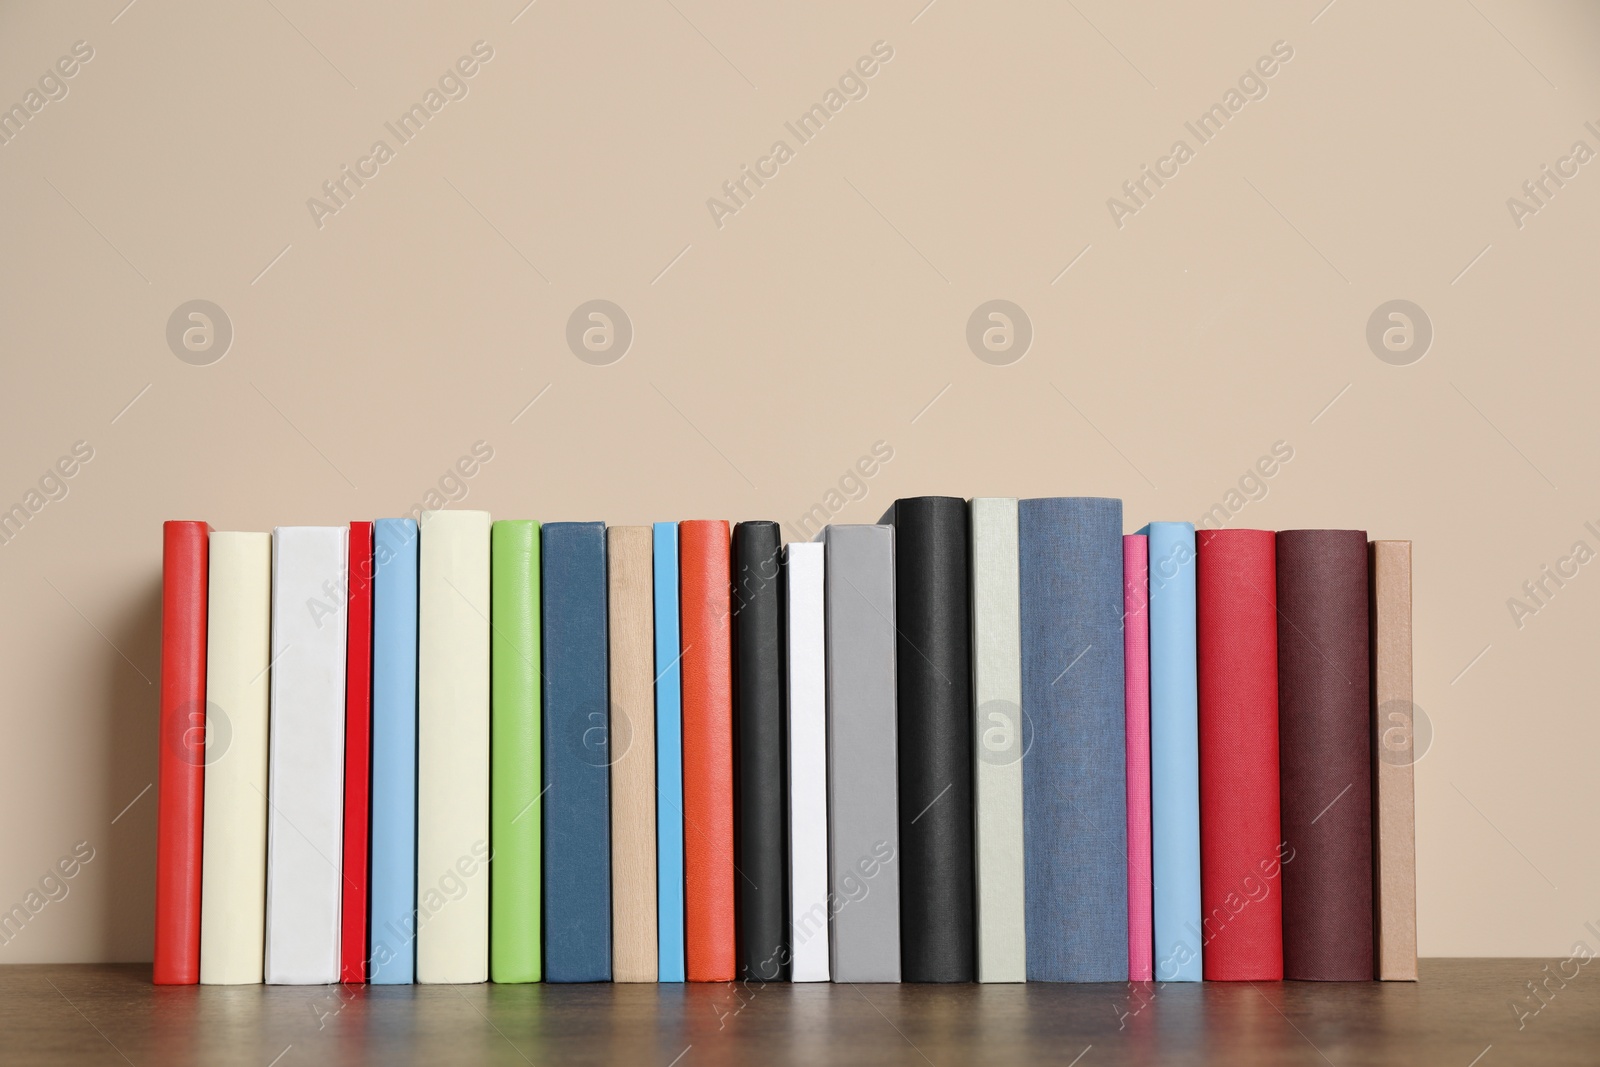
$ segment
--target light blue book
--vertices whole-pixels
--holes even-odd
[[[1202,965],[1197,658],[1196,629],[1196,558],[1194,525],[1186,522],[1154,522],[1140,531],[1149,537],[1149,591],[1154,973],[1157,981],[1201,981]]]
[[[412,519],[379,519],[374,525],[374,550],[369,943],[371,955],[370,981],[375,984],[408,984],[413,982],[417,927],[415,847],[416,837],[418,608],[418,526]]]
[[[684,851],[680,655],[678,524],[671,522],[660,522],[653,525],[655,678],[657,783],[658,889],[658,982],[685,982]]]

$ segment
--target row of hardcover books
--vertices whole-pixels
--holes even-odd
[[[814,542],[782,545],[776,523],[701,521],[635,526],[498,520],[465,511],[259,533],[214,532],[200,521],[165,524],[155,982],[162,983],[845,981],[962,982],[1414,979],[1416,974],[1411,748],[1410,544],[1343,530],[1270,532],[1156,523],[1127,536],[1116,499],[901,499],[879,525],[829,525]]]

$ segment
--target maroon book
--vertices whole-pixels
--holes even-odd
[[[1284,978],[1330,981],[1365,981],[1374,979],[1372,868],[1368,562],[1365,532],[1348,530],[1281,531],[1276,537],[1280,785],[1281,794]]]

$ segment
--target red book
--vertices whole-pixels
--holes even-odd
[[[735,978],[732,662],[731,646],[729,528],[725,521],[700,520],[680,522],[680,587],[685,877],[685,928],[686,974],[689,981],[724,982]]]
[[[367,982],[367,918],[371,712],[373,525],[370,521],[350,523],[347,576],[348,594],[343,851],[341,909],[341,981],[347,983]]]
[[[1276,537],[1270,530],[1201,531],[1197,547],[1197,618],[1203,955],[1205,980],[1281,980],[1283,976],[1282,875],[1279,780]]]
[[[153,981],[158,984],[198,984],[199,977],[200,918],[206,707],[206,659],[209,526],[204,522],[168,521],[163,528],[162,634],[157,801],[158,810]]]

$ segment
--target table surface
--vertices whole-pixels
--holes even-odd
[[[1600,976],[1578,962],[1513,959],[1423,960],[1420,983],[1239,983],[1103,985],[594,985],[311,987],[155,987],[147,965],[19,965],[0,967],[0,1064],[245,1064],[260,1067],[355,1063],[589,1064],[618,1063],[682,1067],[726,1063],[982,1065],[1045,1063],[1091,1067],[1124,1063],[1272,1065],[1445,1064],[1460,1066],[1600,1064]]]

